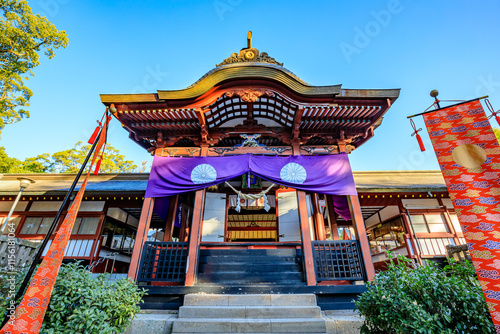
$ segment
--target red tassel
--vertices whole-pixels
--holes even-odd
[[[93,173],[94,175],[98,175],[101,164],[102,159],[99,159],[96,164],[96,166]]]
[[[411,136],[417,135],[416,136],[417,140],[421,151],[423,152],[425,151],[425,147],[422,140],[421,136],[417,133],[423,129],[419,128],[421,129],[417,129],[415,124],[413,120],[414,119],[410,119],[410,123],[414,131]]]
[[[88,143],[92,145],[92,143],[93,145],[96,139],[98,134],[101,127],[101,123],[99,121],[99,124],[94,131],[89,140]]]
[[[496,120],[500,127],[500,110],[494,111],[494,110],[489,100],[490,99],[485,99],[484,102],[487,107],[491,113],[492,114],[488,116],[488,119],[495,117]]]
[[[425,147],[421,137],[417,132],[416,137],[418,142],[421,150],[423,152],[425,151]]]

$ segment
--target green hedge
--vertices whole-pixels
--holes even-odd
[[[443,269],[438,268],[434,263],[428,263],[423,266],[417,266],[410,260],[401,256],[395,262],[391,255],[388,270],[377,274],[374,281],[367,283],[367,291],[361,295],[355,306],[365,318],[361,333],[381,334],[404,333],[427,333],[431,334],[442,333],[483,333],[487,334],[496,333],[477,277],[471,263],[462,263],[452,262]]]

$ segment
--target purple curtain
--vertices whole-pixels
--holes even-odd
[[[227,181],[250,171],[254,174],[271,182],[296,189],[323,194],[334,195],[335,211],[346,219],[351,219],[345,195],[357,195],[347,154],[315,156],[258,156],[247,154],[248,155],[213,157],[165,157],[155,156],[146,192],[146,197],[163,197],[201,189]]]
[[[166,220],[166,216],[167,217],[170,204],[170,197],[159,197],[155,199],[155,201],[153,209],[156,214],[164,220]]]

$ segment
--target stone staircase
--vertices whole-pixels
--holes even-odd
[[[206,333],[204,334],[251,333],[304,333],[327,334],[326,323],[322,317],[320,308],[317,304],[315,294],[264,294],[230,295],[201,295],[185,295],[184,306],[180,307],[178,317],[173,322],[172,333],[177,334]]]

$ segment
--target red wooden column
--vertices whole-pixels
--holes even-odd
[[[136,281],[144,244],[147,238],[148,233],[153,212],[155,198],[148,197],[144,199],[141,214],[138,225],[136,239],[134,246],[129,269],[128,273],[128,277]]]
[[[317,193],[313,193],[312,196],[313,208],[316,233],[317,240],[323,241],[326,240],[326,234],[324,220],[319,203],[319,197]]]
[[[364,260],[367,277],[368,281],[372,281],[375,275],[374,267],[370,251],[370,248],[364,223],[361,209],[358,197],[354,195],[347,196],[348,201],[351,211],[352,220],[356,229],[361,248],[362,255]]]
[[[302,249],[304,256],[306,275],[306,281],[308,286],[315,286],[316,284],[315,272],[313,255],[311,235],[310,234],[309,219],[307,209],[306,195],[304,191],[297,191],[298,208],[299,212],[299,218],[301,230],[302,245]]]
[[[304,256],[306,276],[306,282],[308,286],[315,286],[316,284],[315,271],[313,255],[312,243],[309,222],[308,210],[307,209],[306,195],[304,191],[297,191],[297,196],[299,215],[300,227],[301,231],[302,247],[303,256]],[[292,143],[293,155],[300,155],[300,144],[297,140]]]
[[[408,233],[404,235],[407,241],[406,243],[410,242],[411,244],[411,248],[414,252],[410,252],[408,248],[408,253],[411,257],[412,255],[410,254],[414,254],[412,258],[416,258],[419,264],[423,266],[419,245],[415,235],[413,232],[413,230],[410,225],[411,224],[403,206],[401,200],[399,200],[399,204],[398,206],[401,213],[402,223],[403,221],[404,228],[407,232]]]
[[[195,281],[197,271],[199,248],[201,237],[202,222],[204,213],[205,195],[205,189],[196,191],[194,206],[193,216],[190,230],[189,231],[189,243],[187,271],[186,273],[185,286],[192,286]],[[208,156],[208,145],[206,144],[201,146],[200,156]]]
[[[331,230],[331,235],[333,240],[340,240],[338,232],[338,227],[336,219],[336,214],[334,208],[332,195],[325,195],[325,199],[328,211],[328,216],[330,220]]]
[[[347,197],[351,212],[352,220],[356,228],[358,237],[360,244],[363,257],[365,264],[365,269],[367,274],[367,278],[370,282],[374,278],[375,272],[373,263],[370,251],[370,248],[365,227],[361,209],[358,196],[352,195],[346,196]],[[346,151],[345,143],[338,143],[339,151],[345,153]]]
[[[205,189],[196,191],[193,216],[189,237],[188,264],[186,276],[185,286],[191,286],[194,284],[197,270],[198,260],[199,247],[201,238],[201,232],[205,198]]]

